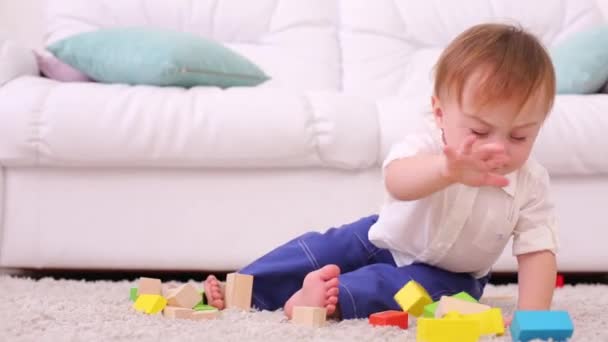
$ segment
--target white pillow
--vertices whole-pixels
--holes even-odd
[[[20,76],[29,75],[39,76],[39,71],[34,53],[29,49],[21,46],[9,40],[0,39],[0,86]]]

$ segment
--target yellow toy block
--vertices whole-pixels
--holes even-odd
[[[456,313],[449,313],[450,318],[442,318],[438,319],[432,318],[419,318],[417,321],[417,342],[452,342],[456,341],[461,342],[475,342],[479,340],[480,336],[480,324],[478,319],[472,319],[462,318]]]
[[[500,308],[492,308],[484,312],[474,314],[470,314],[462,315],[461,318],[472,319],[476,319],[480,321],[481,335],[503,335],[505,331],[503,316]],[[446,318],[449,314],[445,316]]]
[[[424,288],[420,284],[415,281],[411,280],[400,290],[393,296],[395,300],[403,310],[416,317],[422,315],[425,306],[432,303],[432,299]]]
[[[139,312],[143,312],[149,314],[155,314],[159,312],[164,309],[168,301],[163,297],[159,295],[142,294],[138,297],[133,306],[134,309]]]

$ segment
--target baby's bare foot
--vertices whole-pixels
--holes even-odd
[[[204,287],[208,305],[215,307],[220,310],[224,309],[224,297],[222,292],[220,283],[215,276],[209,275],[207,279],[204,282]]]
[[[291,319],[294,306],[326,307],[328,316],[332,315],[336,310],[336,306],[338,302],[338,295],[339,291],[338,287],[339,283],[338,277],[340,273],[340,268],[336,265],[326,265],[320,269],[309,273],[304,279],[302,288],[291,297],[286,303],[284,307],[285,314]]]

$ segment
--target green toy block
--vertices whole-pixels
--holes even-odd
[[[214,307],[209,305],[202,304],[198,304],[192,309],[195,311],[205,311],[218,310]]]
[[[467,293],[463,291],[464,292],[460,292],[452,296],[452,297],[460,299],[466,301],[474,303],[478,303],[478,302],[475,298],[471,296]]]
[[[430,318],[434,318],[435,316],[435,312],[438,306],[439,302],[438,301],[433,303],[429,304],[424,307],[423,316],[424,317]],[[470,302],[477,303],[478,301],[467,293],[463,291],[452,296],[452,297],[460,299],[466,301]]]
[[[131,288],[130,289],[130,299],[133,303],[134,302],[137,300],[138,296],[138,289],[137,287],[133,287]]]

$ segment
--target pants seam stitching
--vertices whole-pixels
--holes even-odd
[[[309,260],[312,265],[315,269],[319,269],[320,267],[316,259],[310,250],[307,244],[302,240],[298,240],[298,242]]]
[[[344,289],[349,297],[350,298],[353,309],[354,317],[358,317],[358,312],[357,308],[356,303],[352,294],[348,287],[344,284],[340,284],[340,287],[344,288]]]

